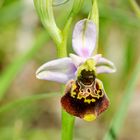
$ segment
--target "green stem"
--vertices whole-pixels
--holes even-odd
[[[131,6],[137,17],[140,18],[140,8],[136,1],[134,0],[129,0]]]
[[[62,128],[61,132],[62,130],[61,139],[64,140],[72,140],[73,136],[73,132],[75,117],[74,117],[70,115],[62,109]],[[58,45],[58,56],[59,58],[64,57],[68,56],[67,55],[67,45],[68,33],[70,26],[72,22],[73,17],[72,15],[74,14],[70,14],[70,15],[63,31],[63,40],[61,44],[60,45],[59,47]]]
[[[62,109],[62,121],[61,119],[62,123],[62,127],[61,132],[62,130],[61,135],[61,140],[72,140],[73,136],[73,132],[74,124],[75,117],[74,117],[70,115]],[[68,41],[64,40],[63,39],[62,45],[63,46],[59,47],[58,52],[58,56],[59,58],[64,57],[68,56],[67,55],[66,48],[66,42]]]
[[[73,131],[74,127],[75,117],[74,117],[70,115],[62,109],[62,129],[61,140],[72,140],[73,138]]]
[[[65,25],[64,29],[62,33],[63,39],[61,44],[60,45],[59,47],[58,45],[58,57],[66,57],[67,55],[67,47],[68,33],[72,22],[74,17],[75,17],[75,16],[79,11],[80,10],[83,3],[83,0],[78,0],[74,1],[73,7],[71,11],[68,19]],[[61,140],[72,140],[73,138],[73,133],[75,118],[76,117],[72,116],[66,112],[62,109],[62,125]]]
[[[62,34],[63,38],[61,43],[57,46],[57,49],[58,57],[62,58],[60,57],[66,57],[67,55],[67,46],[68,34],[70,26],[73,20],[74,16],[73,12],[71,12],[69,16],[63,31]]]

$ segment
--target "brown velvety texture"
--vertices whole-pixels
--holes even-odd
[[[91,103],[84,102],[84,98],[78,99],[77,98],[77,97],[79,93],[80,88],[77,83],[77,81],[71,81],[67,84],[65,94],[61,99],[61,103],[63,107],[66,111],[66,112],[70,113],[70,114],[78,117],[83,118],[85,114],[95,114],[97,116],[107,109],[109,105],[109,100],[104,90],[105,89],[97,89],[102,91],[100,92],[103,92],[103,96],[99,98],[94,97],[90,95],[85,98],[88,99],[95,99],[95,102],[89,102]],[[76,83],[76,85],[77,85],[75,90],[74,90],[76,93],[75,98],[71,96],[71,88],[74,83]],[[96,88],[98,88],[98,86],[93,86]]]

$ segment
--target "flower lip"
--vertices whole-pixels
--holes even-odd
[[[93,96],[93,92],[87,93],[83,93],[83,95],[80,91],[81,87],[78,85],[76,81],[71,81],[67,84],[65,92],[65,94],[61,99],[61,103],[63,107],[66,111],[72,115],[79,117],[87,121],[91,121],[95,119],[94,118],[93,116],[97,116],[99,115],[108,108],[109,104],[109,100],[104,90],[102,82],[98,79],[97,80],[96,78],[95,83],[99,84],[98,88],[94,87],[96,88],[93,87],[92,91],[96,91],[95,90],[96,89],[101,91],[103,93],[100,95],[98,95],[97,96],[95,92]],[[99,94],[98,91],[97,94]],[[84,88],[83,90],[85,90]],[[91,116],[88,116],[89,115]]]

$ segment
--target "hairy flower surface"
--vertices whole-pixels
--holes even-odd
[[[100,54],[96,54],[95,56],[92,56],[96,46],[96,27],[94,23],[90,20],[86,19],[79,21],[75,26],[73,33],[72,41],[73,49],[76,53],[78,55],[72,54],[70,54],[70,57],[67,57],[54,60],[51,61],[46,63],[39,68],[36,73],[36,77],[40,79],[47,80],[55,81],[63,83],[67,83],[64,96],[61,99],[61,103],[63,107],[66,111],[72,115],[79,117],[87,121],[91,121],[95,119],[99,114],[107,109],[109,105],[109,101],[104,89],[102,82],[98,79],[97,78],[98,74],[105,73],[112,73],[116,71],[116,69],[113,63],[109,60],[105,58]]]

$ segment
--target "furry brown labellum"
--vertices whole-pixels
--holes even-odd
[[[77,81],[72,80],[67,83],[66,87],[65,94],[61,99],[61,103],[64,109],[70,114],[81,118],[87,121],[91,121],[96,119],[96,117],[108,108],[109,104],[109,100],[104,90],[102,82],[99,79],[95,78],[95,80],[90,83],[91,81],[91,79],[89,83],[91,84],[87,84],[85,85],[82,81],[76,80]],[[87,80],[86,83],[88,83]]]

